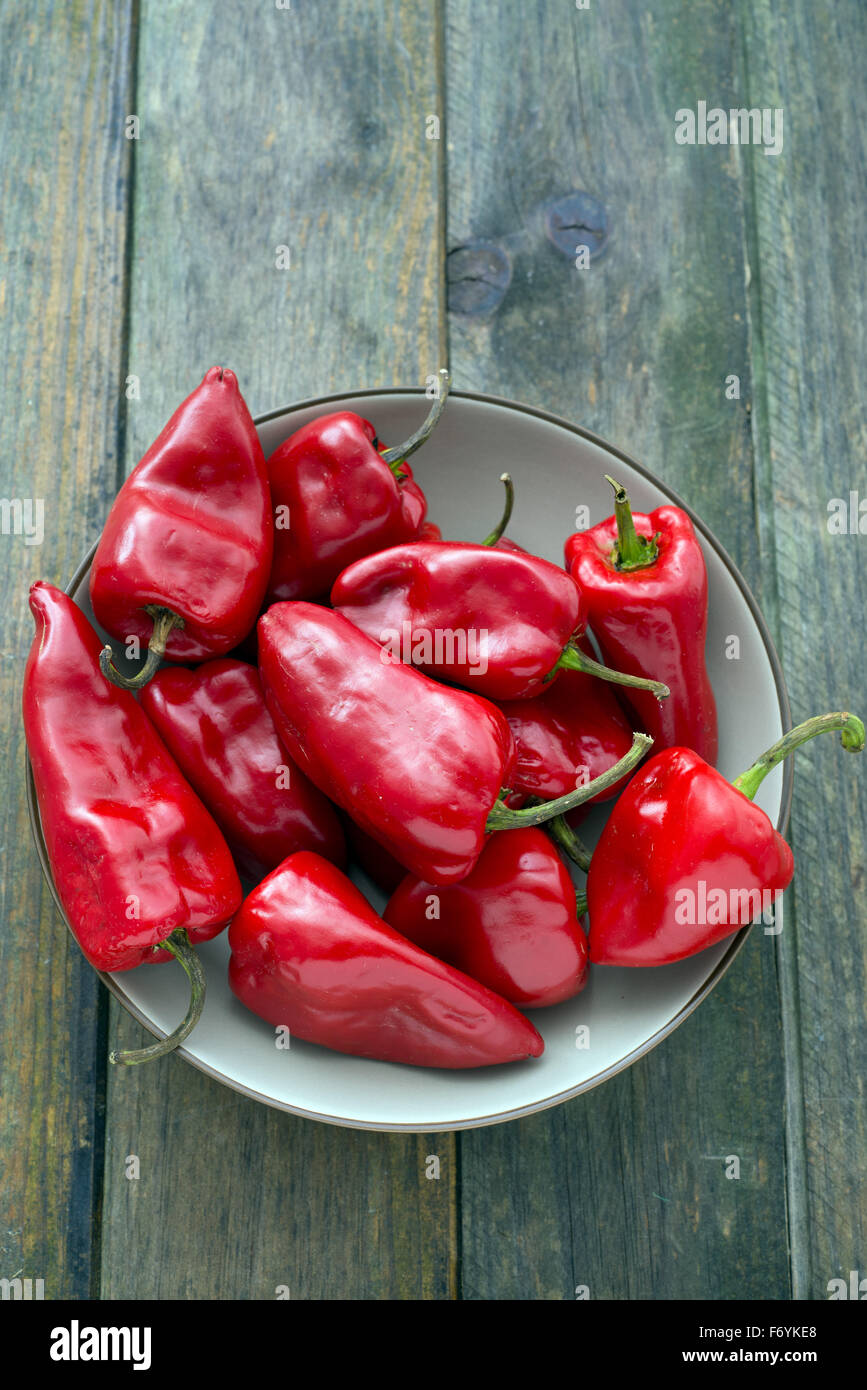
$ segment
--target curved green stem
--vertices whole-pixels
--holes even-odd
[[[153,628],[145,661],[134,677],[126,677],[113,665],[113,651],[111,645],[106,645],[100,654],[99,662],[102,673],[112,684],[127,690],[141,690],[156,672],[165,654],[166,645],[172,630],[184,627],[184,619],[169,609],[155,605],[147,605],[143,608],[153,620]]]
[[[450,375],[448,369],[442,368],[438,375],[438,390],[429,414],[421,426],[403,445],[390,448],[382,452],[381,457],[396,475],[400,464],[414,453],[430,436],[437,424],[444,410],[450,386]]]
[[[577,835],[562,815],[558,815],[546,823],[546,832],[572,861],[585,872],[589,869],[591,858],[590,852]],[[537,799],[533,798],[533,803],[536,804]]]
[[[506,491],[506,499],[503,514],[498,525],[480,544],[492,548],[502,536],[511,518],[514,502],[515,489],[510,473],[502,473],[499,480],[504,484]]]
[[[659,700],[667,698],[670,694],[670,689],[664,683],[634,676],[613,670],[595,661],[569,642],[551,672],[544,678],[545,682],[552,680],[559,669],[577,670],[615,684],[648,691]]]
[[[649,735],[634,732],[632,746],[628,753],[606,772],[575,791],[550,801],[516,810],[508,807],[500,796],[487,817],[486,831],[491,832],[503,829],[540,825],[590,800],[600,792],[607,790],[614,785],[637,765],[654,741]]]
[[[154,949],[167,949],[180,962],[190,981],[191,997],[187,1013],[179,1026],[162,1041],[142,1049],[111,1053],[108,1060],[113,1064],[134,1065],[156,1059],[170,1053],[184,1041],[200,1019],[205,1002],[206,984],[203,967],[190,942],[185,929],[179,927],[164,941],[159,943]]]
[[[755,797],[757,790],[768,773],[802,744],[823,733],[840,730],[842,746],[849,752],[862,752],[865,744],[865,726],[859,718],[847,712],[833,712],[807,720],[790,731],[769,749],[748,769],[733,781],[733,785],[751,800]]]
[[[586,892],[580,891],[576,891],[576,913],[579,919],[585,915],[588,907],[587,896]]]
[[[657,537],[649,538],[639,536],[636,531],[626,490],[609,475],[603,475],[615,491],[615,517],[618,534],[618,539],[610,554],[611,562],[617,570],[622,571],[648,567],[655,563],[658,555]]]

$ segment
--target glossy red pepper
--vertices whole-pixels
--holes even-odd
[[[184,774],[220,826],[242,874],[258,881],[296,850],[311,849],[343,868],[346,859],[345,840],[335,808],[299,769],[282,746],[265,702],[258,672],[253,666],[226,657],[189,670],[168,667],[158,672],[142,693],[140,702]]]
[[[251,892],[230,927],[229,985],[241,1002],[272,1025],[288,1027],[290,1035],[348,1054],[413,1065],[456,1069],[498,1064],[541,1055],[545,1045],[535,1028],[510,1004],[480,984],[419,949],[382,921],[351,882],[328,862],[309,852],[297,852]]]
[[[615,516],[589,530],[570,536],[565,547],[566,562],[584,597],[589,622],[605,662],[638,676],[652,675],[666,683],[671,695],[662,705],[638,689],[623,692],[654,741],[656,752],[668,746],[688,746],[714,765],[718,755],[717,710],[705,663],[707,623],[707,575],[702,551],[689,517],[680,509],[669,505],[647,514],[631,514],[626,492],[610,478],[615,491]]]
[[[385,664],[380,648],[338,613],[303,602],[273,605],[258,626],[260,670],[268,704],[283,743],[312,781],[409,869],[420,876],[444,883],[465,876],[482,850],[486,819],[511,771],[515,750],[506,720],[493,706],[473,695],[440,687],[410,668]]]
[[[40,582],[30,590],[30,605],[38,626],[23,678],[23,718],[43,832],[55,886],[70,925],[89,962],[99,970],[126,971],[142,963],[178,958],[188,970],[190,953],[187,941],[204,941],[221,932],[241,902],[242,892],[231,854],[217,826],[182,775],[134,697],[106,681],[99,669],[100,640],[75,602],[53,586]],[[138,1054],[124,1054],[111,1060],[138,1061],[170,1049],[163,1042]],[[175,1047],[191,1029],[192,1020],[165,1041]]]
[[[575,888],[555,849],[542,830],[531,828],[503,832],[490,838],[472,872],[461,883],[439,888],[409,875],[404,879],[391,898],[382,916],[394,929],[431,954],[469,975],[522,1009],[554,1005],[575,996],[586,984],[589,966],[586,939],[579,920]]]
[[[508,786],[516,752],[508,724],[498,709],[476,695],[439,685],[411,667],[384,661],[382,649],[337,612],[300,602],[273,605],[258,623],[260,671],[268,705],[283,744],[312,781],[411,872],[428,881],[441,884],[458,881],[471,871],[491,830],[539,823],[591,798],[602,786],[592,783],[546,806],[513,811],[499,801],[501,789]],[[615,780],[641,758],[650,741],[637,734],[629,757],[605,776]]]
[[[459,683],[492,700],[526,699],[540,694],[563,667],[586,670],[610,680],[632,682],[634,678],[605,670],[569,643],[583,633],[586,619],[578,586],[565,572],[549,562],[514,549],[454,542],[432,543],[415,542],[368,555],[342,572],[330,594],[333,607],[384,648],[391,660],[412,663],[438,678]],[[641,680],[664,696],[666,687]]]
[[[424,520],[427,503],[406,459],[429,437],[444,408],[449,386],[448,372],[442,371],[435,403],[424,425],[403,445],[381,452],[374,425],[354,413],[342,411],[315,419],[292,434],[267,460],[275,522],[275,547],[268,589],[268,602],[318,598],[327,594],[335,578],[349,563],[368,553],[416,537]]]
[[[524,547],[507,536],[503,535],[495,541],[495,548],[518,554],[531,554]]]
[[[841,729],[844,747],[855,752],[864,748],[864,725],[853,716],[845,713],[817,717],[788,733],[732,784],[691,749],[669,748],[653,756],[633,778],[614,807],[592,857],[587,880],[591,962],[623,966],[660,965],[678,961],[712,945],[772,910],[778,894],[788,886],[794,872],[793,854],[764,811],[751,802],[765,774],[805,740],[828,730]]]
[[[567,794],[583,781],[592,780],[618,762],[631,748],[633,736],[632,727],[613,690],[606,684],[582,672],[565,670],[535,699],[499,703],[515,738],[517,757],[511,780],[512,792],[547,800]],[[622,782],[605,790],[593,799],[600,801],[616,796],[623,787]],[[592,657],[592,648],[583,637],[576,645]]]
[[[127,689],[141,688],[157,668],[164,653],[178,662],[195,662],[227,653],[250,631],[261,608],[272,560],[273,530],[266,466],[258,436],[233,372],[216,366],[207,372],[200,386],[183,402],[117,494],[90,568],[90,594],[96,620],[114,637],[149,644],[147,661],[134,678],[124,677],[112,666],[110,646],[100,659],[105,676]]]

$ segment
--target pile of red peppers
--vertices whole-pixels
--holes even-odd
[[[418,1066],[466,1069],[540,1057],[545,1044],[526,1011],[556,1006],[580,993],[593,966],[663,966],[704,950],[762,916],[794,876],[793,853],[753,799],[763,777],[807,738],[836,729],[847,751],[864,749],[864,724],[846,711],[807,719],[730,784],[717,770],[717,710],[705,662],[708,590],[703,553],[689,517],[675,505],[638,515],[614,478],[611,516],[566,539],[563,570],[502,536],[512,508],[511,480],[502,523],[482,542],[444,541],[407,460],[431,434],[447,402],[449,375],[442,371],[427,419],[405,444],[386,447],[372,423],[346,410],[319,417],[289,436],[267,460],[233,372],[214,366],[174,414],[117,495],[94,557],[89,592],[97,624],[120,645],[105,645],[78,606],[51,583],[35,583],[29,598],[37,629],[24,678],[23,717],[44,839],[65,916],[90,963],[112,973],[174,958],[190,977],[190,1010],[167,1039],[111,1058],[130,1065],[164,1055],[186,1039],[203,1009],[206,983],[194,946],[228,928],[230,988],[243,1006],[297,1038],[344,1053]],[[614,802],[592,856],[574,830],[590,803]],[[391,895],[381,917],[346,873],[352,862]],[[573,865],[587,875],[585,889],[575,890]]]

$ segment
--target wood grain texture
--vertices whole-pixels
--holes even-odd
[[[218,1299],[222,1300],[433,1299],[448,1297],[454,1286],[456,1177],[451,1136],[393,1136],[350,1131],[282,1114],[233,1092],[176,1060],[153,1066],[158,1074],[141,1083],[132,1069],[112,1074],[107,1124],[103,1298]],[[426,1179],[426,1159],[431,1153],[441,1157],[440,1180]],[[139,1177],[129,1177],[131,1156],[139,1158]]]
[[[745,79],[737,17],[715,3],[606,7],[465,5],[447,3],[448,247],[491,240],[511,257],[512,281],[495,313],[449,315],[450,355],[457,383],[516,398],[563,414],[637,456],[688,500],[715,531],[761,599],[760,539],[755,526],[745,218],[746,177],[740,149],[678,146],[674,112],[699,101],[739,106]],[[592,1298],[788,1298],[784,1086],[778,984],[772,939],[756,933],[723,982],[680,1030],[628,1072],[561,1108],[511,1126],[461,1136],[463,1298],[569,1298],[583,1284]],[[609,244],[584,270],[555,248],[544,227],[547,202],[581,190],[603,203],[609,226]],[[741,1178],[726,1179],[724,1155],[740,1157]],[[725,399],[728,375],[740,377],[740,400]],[[520,540],[520,498],[512,531]]]
[[[429,6],[348,3],[328,11],[303,5],[280,11],[270,4],[236,8],[229,24],[224,6],[183,0],[168,6],[147,1],[142,5],[138,98],[142,134],[135,151],[135,208],[130,370],[140,376],[142,400],[130,404],[128,466],[136,462],[173,407],[214,361],[233,366],[253,414],[338,389],[420,384],[442,364],[440,142],[426,139],[426,116],[440,109],[438,35]],[[289,248],[289,269],[276,268],[280,247]]]
[[[44,1280],[44,1298],[91,1297],[95,1286],[104,1091],[105,1000],[100,1001],[98,982],[54,910],[34,853],[24,795],[25,748],[19,715],[22,677],[34,630],[26,593],[39,577],[63,585],[79,563],[114,487],[122,379],[123,277],[126,225],[123,191],[130,152],[122,127],[131,76],[130,5],[86,0],[62,5],[7,3],[0,9],[0,205],[4,211],[0,251],[0,308],[5,346],[0,362],[0,491],[5,499],[44,499],[44,541],[28,546],[21,535],[0,535],[4,601],[0,698],[9,730],[2,742],[2,933],[0,937],[0,1003],[2,1066],[0,1133],[0,1275]]]
[[[851,706],[864,717],[865,655],[862,617],[867,596],[867,535],[828,532],[831,499],[867,501],[866,335],[863,311],[867,244],[863,215],[867,164],[867,92],[862,78],[854,79],[853,58],[867,48],[867,11],[855,0],[834,4],[764,2],[740,6],[750,105],[785,109],[784,152],[775,159],[750,150],[751,308],[765,397],[755,436],[760,508],[777,577],[780,644],[796,719]],[[789,1096],[793,1284],[796,1298],[828,1298],[828,1281],[864,1268],[867,1243],[867,916],[864,906],[867,793],[863,768],[828,738],[799,752],[790,838],[798,865],[780,948],[787,1058],[791,1059]]]
[[[141,399],[130,403],[126,465],[130,469],[174,407],[214,361],[233,366],[253,412],[346,387],[421,384],[442,362],[440,145],[425,138],[425,118],[439,109],[439,59],[432,7],[350,3],[332,9],[325,24],[319,7],[244,6],[227,25],[225,7],[186,1],[142,6],[136,103],[142,130],[135,152],[135,205],[131,295],[130,370],[141,378]],[[107,1129],[102,1297],[272,1299],[283,1284],[293,1299],[434,1299],[454,1296],[456,1275],[456,1180],[453,1139],[355,1133],[277,1113],[225,1089],[174,1059],[111,1077]],[[142,1031],[115,1010],[111,1038],[136,1046]],[[441,1157],[441,1179],[424,1177],[428,1152]],[[141,1179],[124,1176],[129,1153],[141,1157]],[[289,270],[274,265],[279,245],[289,246]]]

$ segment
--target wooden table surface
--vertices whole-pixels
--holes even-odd
[[[867,531],[865,278],[867,133],[864,0],[591,0],[583,10],[569,0],[299,0],[228,5],[206,0],[2,0],[0,11],[2,493],[45,500],[44,542],[33,545],[4,522],[2,819],[0,1276],[43,1278],[47,1298],[272,1299],[281,1285],[296,1299],[573,1299],[580,1284],[595,1298],[825,1299],[829,1279],[867,1273],[867,936],[864,911],[867,772],[827,738],[799,753],[790,834],[798,868],[780,937],[755,932],[721,984],[676,1033],[637,1064],[591,1093],[524,1121],[454,1135],[400,1136],[346,1130],[276,1112],[226,1089],[179,1060],[109,1073],[109,1047],[141,1045],[144,1032],[108,998],[60,922],[38,868],[24,803],[20,684],[32,632],[26,590],[37,577],[64,584],[100,530],[115,491],[174,408],[215,361],[233,366],[253,412],[344,389],[418,385],[447,361],[456,386],[516,399],[574,420],[639,458],[699,511],[741,568],[771,625],[796,717],[865,703],[865,623]],[[678,144],[674,113],[697,105],[783,109],[784,147]],[[855,534],[829,531],[829,503],[852,495]],[[595,246],[605,225],[604,253],[577,269],[570,244],[578,232]],[[441,1157],[441,1180],[425,1178],[428,1154]],[[740,1178],[725,1177],[728,1154],[740,1156]]]

